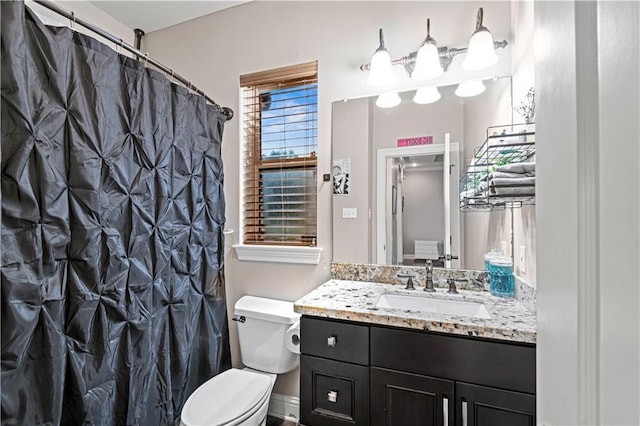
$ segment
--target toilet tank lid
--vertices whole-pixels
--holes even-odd
[[[293,311],[293,302],[250,296],[244,296],[235,303],[235,315],[241,315],[246,317],[286,324],[292,324],[299,320],[301,315]]]

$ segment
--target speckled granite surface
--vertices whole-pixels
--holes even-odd
[[[363,281],[381,283],[405,285],[407,280],[406,278],[397,278],[398,273],[404,275],[409,274],[414,276],[413,280],[415,286],[424,287],[425,283],[426,268],[413,266],[364,264],[332,262],[331,267],[331,278],[341,280]],[[456,269],[433,268],[433,277],[434,287],[447,288],[446,279],[451,278],[456,279],[456,285],[458,289],[472,290],[478,291],[489,290],[488,283],[488,274],[484,271]]]
[[[409,274],[414,276],[413,281],[416,287],[424,287],[425,283],[426,268],[413,266],[362,264],[333,262],[331,266],[331,278],[333,279],[384,283],[405,286],[407,278],[397,278],[398,274],[404,275]],[[433,268],[433,274],[434,288],[448,288],[446,281],[450,277],[456,280],[456,285],[458,289],[478,291],[489,291],[488,275],[486,271],[455,269]],[[515,299],[523,304],[532,313],[536,314],[536,289],[516,276],[516,284]]]
[[[401,287],[375,282],[331,279],[294,303],[294,310],[304,315],[346,320],[455,334],[529,343],[536,343],[536,318],[523,304],[513,299],[504,299],[492,296],[486,291],[462,291],[457,295],[448,294],[444,290],[433,293],[426,293],[421,288],[416,290],[405,290]],[[491,318],[485,319],[424,312],[411,310],[379,308],[374,307],[382,293],[418,295],[422,297],[480,302],[485,305]]]
[[[536,314],[537,311],[536,306],[536,295],[537,297],[536,289],[523,280],[516,276],[515,279],[515,298],[527,307],[532,313]]]

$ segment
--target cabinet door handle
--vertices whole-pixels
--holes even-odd
[[[327,345],[331,347],[335,347],[337,342],[337,338],[335,336],[331,336],[327,338]]]
[[[448,413],[449,403],[448,398],[449,397],[445,396],[443,398],[443,426],[448,426]]]
[[[332,403],[338,402],[337,401],[338,393],[339,392],[331,390],[333,391],[328,392],[327,397],[328,401]]]
[[[467,411],[467,402],[466,400],[462,400],[462,426],[468,426]]]

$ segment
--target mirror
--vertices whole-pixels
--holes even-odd
[[[525,258],[535,252],[535,234],[534,206],[522,206],[514,217],[513,209],[460,212],[458,183],[461,173],[487,137],[487,127],[513,123],[511,76],[484,81],[486,89],[482,94],[469,98],[455,96],[456,85],[440,87],[441,99],[435,103],[422,105],[413,102],[414,91],[400,93],[401,104],[393,108],[385,109],[375,106],[376,97],[353,99],[334,102],[332,108],[332,149],[333,165],[339,167],[342,180],[347,184],[333,194],[333,260],[340,262],[424,265],[425,257],[445,255],[445,219],[449,220],[451,229],[450,254],[459,258],[450,263],[451,268],[483,269],[483,254],[493,248],[510,252],[516,259],[522,246]],[[446,175],[444,142],[448,133],[452,149],[449,153],[451,162],[448,191],[443,188]],[[444,202],[448,196],[450,203],[449,215],[445,215]],[[523,232],[516,232],[513,228],[525,228]],[[436,266],[445,266],[441,260]]]

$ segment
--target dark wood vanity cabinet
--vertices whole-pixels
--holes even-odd
[[[370,397],[371,405],[371,424],[376,426],[380,425],[397,426],[440,426],[444,424],[453,425],[454,383],[453,381],[375,367],[370,367],[371,383]]]
[[[462,337],[331,320],[303,317],[301,324],[301,424],[311,426],[317,425],[454,426],[535,426],[535,345]]]
[[[369,399],[369,326],[301,317],[301,337],[303,332],[307,335],[306,339],[301,339],[301,358],[300,362],[301,386],[301,424],[306,425],[318,425],[335,426],[348,425],[365,426],[370,424]]]

